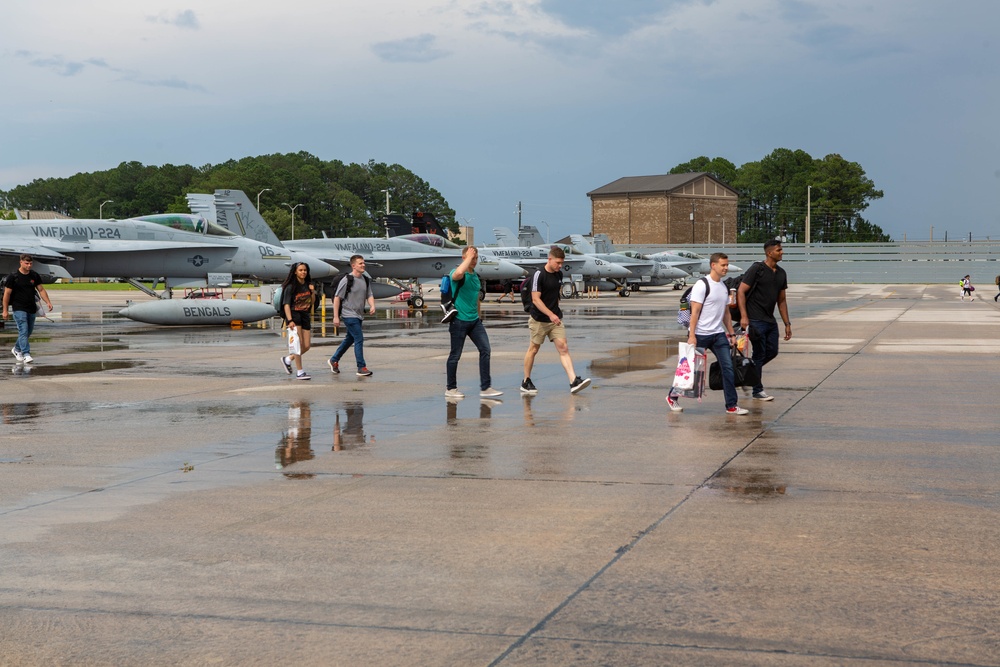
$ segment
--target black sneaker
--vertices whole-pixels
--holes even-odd
[[[373,375],[373,372],[366,367],[363,367],[357,371],[356,375],[359,377],[369,377]]]
[[[440,323],[449,323],[457,317],[458,311],[454,307],[442,305],[442,309],[446,312],[442,319]]]
[[[530,378],[526,378],[522,383],[520,387],[521,393],[527,395],[536,395],[538,392],[538,390],[533,383]]]
[[[284,368],[287,374],[291,375],[293,371],[291,363],[288,357],[282,355],[281,361]]]
[[[570,390],[572,394],[576,394],[591,384],[591,378],[583,379],[577,376],[570,386]]]

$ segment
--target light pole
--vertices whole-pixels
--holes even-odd
[[[259,192],[257,196],[257,210],[259,213],[260,197],[262,193],[267,191],[271,191],[271,189],[269,188],[265,188]]]
[[[384,189],[380,191],[385,193],[386,201],[385,208],[385,212],[387,216],[390,212],[390,194],[391,189]]]
[[[294,210],[304,204],[298,203],[293,206],[287,203],[281,203],[290,208],[291,214],[291,240],[295,240],[294,233]]]
[[[690,214],[690,218],[692,233],[692,237],[691,242],[693,246],[695,243],[695,205],[692,201],[692,210]]]
[[[114,203],[113,200],[105,200],[100,204],[99,211],[99,216],[103,221],[103,206],[108,203]]]
[[[807,214],[805,222],[805,241],[806,245],[809,245],[811,240],[810,232],[811,220],[811,185],[807,187]]]
[[[549,225],[546,221],[542,220],[541,219],[540,224],[544,224],[546,227],[546,245],[547,243],[548,245],[550,236]]]

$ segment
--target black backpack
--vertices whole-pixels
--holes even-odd
[[[520,291],[521,299],[524,311],[530,314],[533,305],[532,298],[531,284],[537,271],[527,277],[521,284]]]

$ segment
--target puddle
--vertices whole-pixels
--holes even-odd
[[[458,400],[445,400],[446,414],[446,423],[450,425],[457,425],[461,420],[476,419],[492,419],[494,410],[503,405],[503,401],[499,399],[479,399],[475,396],[468,396],[464,399]],[[471,416],[461,418],[458,416],[460,403],[469,403],[473,404],[478,400],[478,416]],[[465,407],[462,411],[469,411],[471,408]]]
[[[786,495],[786,486],[783,482],[777,481],[769,469],[751,469],[727,468],[722,471],[707,484],[709,488],[725,491],[734,495],[760,499]]]
[[[627,347],[611,350],[609,357],[594,360],[590,362],[589,369],[591,376],[603,379],[608,379],[628,372],[661,369],[668,358],[676,354],[677,346],[677,340],[665,339],[640,342]]]
[[[22,377],[55,376],[98,372],[112,370],[128,369],[144,365],[144,362],[124,361],[85,361],[56,365],[16,364],[11,367],[10,377]]]
[[[321,425],[314,444],[313,407],[311,401],[292,401],[288,406],[288,429],[282,435],[275,452],[275,466],[288,479],[309,479],[316,476],[312,473],[292,471],[287,469],[295,464],[317,458],[314,445],[324,452],[328,446],[330,452],[360,449],[377,442],[375,435],[365,433],[365,410],[362,402],[346,402],[333,408],[334,412],[332,430],[324,433]],[[318,421],[328,423],[330,408],[324,405],[316,409],[324,417]]]
[[[0,420],[5,424],[16,424],[39,418],[85,411],[92,409],[95,404],[88,402],[53,403],[40,403],[36,402],[26,403],[10,403],[4,402],[0,407]]]
[[[772,445],[749,449],[709,481],[709,488],[752,499],[764,499],[785,496],[787,488],[786,483],[776,471],[774,467],[780,463],[781,449]]]

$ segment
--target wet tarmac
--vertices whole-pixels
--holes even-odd
[[[51,292],[58,311],[35,327],[32,365],[0,365],[0,665],[97,664],[425,665],[644,664],[741,665],[1000,664],[1000,585],[1000,428],[991,391],[998,371],[1000,308],[991,301],[961,302],[952,286],[805,285],[788,292],[795,336],[763,373],[771,403],[740,395],[747,417],[726,416],[718,391],[671,414],[664,401],[681,333],[675,322],[678,292],[666,290],[563,302],[576,370],[594,385],[573,397],[552,345],[542,347],[532,376],[541,393],[525,398],[517,392],[527,337],[520,305],[485,305],[498,400],[479,401],[475,347],[468,344],[458,374],[465,400],[448,403],[443,396],[448,337],[435,309],[415,314],[394,303],[366,325],[365,355],[374,377],[357,378],[349,352],[336,376],[324,364],[341,336],[316,337],[304,363],[313,381],[292,380],[278,363],[284,341],[274,328],[165,328],[118,317],[124,298],[113,293]],[[8,351],[16,331],[9,322],[0,339]]]

